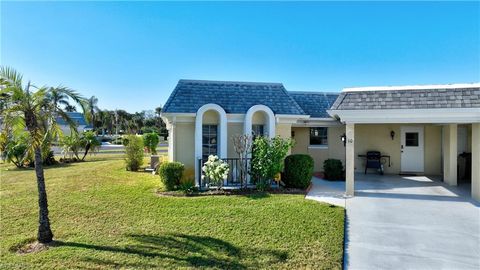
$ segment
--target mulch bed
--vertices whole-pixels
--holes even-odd
[[[249,196],[253,196],[257,195],[260,196],[264,196],[270,194],[297,194],[306,195],[307,191],[302,189],[288,188],[281,188],[277,189],[273,189],[265,191],[259,191],[255,189],[226,189],[214,190],[194,191],[189,193],[182,191],[156,191],[157,196],[182,197],[191,197],[214,196],[234,196],[238,195]]]

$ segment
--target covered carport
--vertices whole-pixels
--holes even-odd
[[[392,126],[397,128],[397,142],[389,142],[391,154],[400,156],[397,170],[389,171],[393,174],[410,173],[417,175],[424,175],[432,159],[440,160],[438,169],[431,169],[441,175],[444,182],[452,186],[456,186],[458,182],[458,125],[468,126],[470,131],[469,140],[469,145],[471,153],[471,195],[475,200],[480,201],[480,165],[480,132],[480,84],[454,84],[446,85],[348,88],[343,90],[341,94],[328,112],[331,116],[336,118],[346,125],[346,195],[355,196],[355,170],[358,153],[355,148],[361,147],[370,140],[379,145],[384,145],[383,139],[376,138],[377,132],[365,133],[359,133],[358,130],[367,125],[374,125],[380,130],[392,129],[391,133],[392,141],[395,135]],[[430,139],[426,140],[424,131],[428,126],[439,131],[431,138],[437,138],[438,144],[427,147],[426,143],[431,143]],[[422,150],[415,153],[416,148]],[[432,156],[427,156],[427,151]]]

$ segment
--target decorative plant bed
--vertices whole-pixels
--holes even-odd
[[[180,190],[174,191],[161,191],[157,190],[155,193],[159,196],[182,197],[190,197],[213,196],[221,196],[250,195],[254,195],[263,196],[271,194],[299,194],[306,195],[307,191],[302,189],[288,188],[281,188],[271,189],[267,191],[261,191],[254,189],[249,188],[245,189],[225,189],[197,190],[189,192]]]

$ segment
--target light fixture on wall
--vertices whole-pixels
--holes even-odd
[[[344,134],[340,136],[342,142],[343,142],[345,148],[346,144],[346,135],[344,132]]]
[[[291,133],[291,137],[294,138],[295,136],[295,131],[292,130]]]
[[[394,140],[395,134],[396,133],[392,130],[390,133],[391,139]]]

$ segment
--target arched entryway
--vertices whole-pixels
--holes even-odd
[[[253,105],[247,112],[245,116],[244,127],[244,133],[248,135],[258,135],[267,136],[271,138],[275,137],[275,117],[273,111],[268,107],[264,105]]]
[[[198,160],[207,157],[211,154],[217,155],[221,158],[227,158],[227,118],[225,110],[220,106],[216,104],[205,104],[197,110],[195,122],[195,166],[196,184],[199,185],[198,180],[200,173],[200,168]]]

